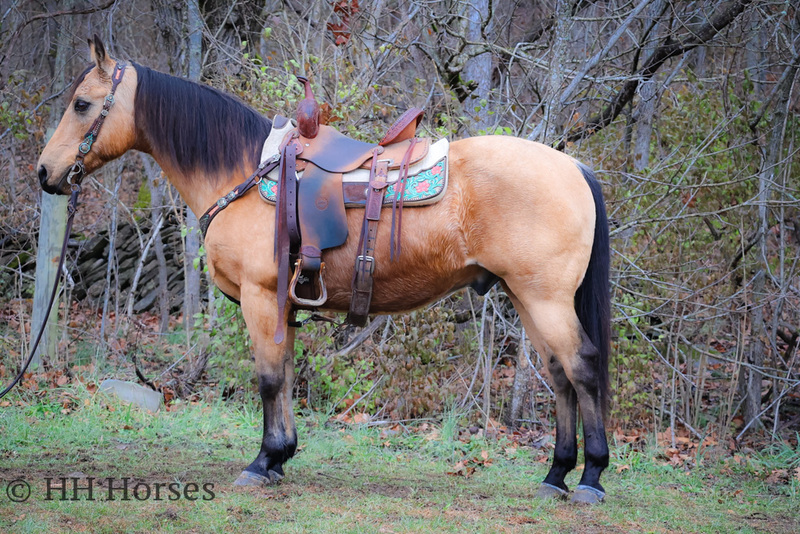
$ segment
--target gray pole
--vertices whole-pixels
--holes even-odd
[[[189,208],[187,212],[186,223],[188,231],[185,240],[185,258],[184,265],[185,281],[184,304],[184,316],[187,338],[187,344],[191,344],[191,334],[194,326],[195,316],[200,310],[200,271],[194,267],[194,261],[199,255],[200,242],[199,237],[199,226],[197,216]],[[187,0],[188,18],[188,78],[195,81],[200,81],[202,69],[202,36],[203,20],[196,0]]]
[[[31,334],[33,337],[44,320],[52,288],[59,274],[57,270],[60,251],[66,227],[68,197],[42,193],[41,201],[40,226],[37,249]],[[60,298],[57,298],[50,313],[41,342],[31,362],[31,370],[40,366],[42,353],[51,359],[56,355],[57,325]],[[57,45],[54,69],[54,86],[62,88],[65,83],[65,75],[66,51],[70,48],[69,27],[72,18],[66,17],[60,21],[61,25],[58,29]],[[60,120],[60,115],[53,114],[46,136],[46,141],[51,137]],[[68,0],[64,2],[64,9],[71,9],[72,0]]]

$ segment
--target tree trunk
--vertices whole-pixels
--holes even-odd
[[[764,341],[766,334],[763,306],[765,302],[764,298],[766,273],[762,269],[756,273],[752,288],[752,301],[754,309],[751,321],[750,343],[747,356],[747,362],[753,366],[759,367],[763,365],[765,357],[765,346]],[[758,417],[761,410],[761,388],[762,374],[752,367],[746,369],[744,373],[745,384],[744,389],[745,394],[744,411],[744,419],[750,427]]]
[[[119,203],[119,195],[122,179],[122,170],[121,165],[114,164],[109,166],[106,176],[113,175],[114,183],[112,198],[109,200],[112,206],[111,213],[111,218],[109,234],[109,249],[107,257],[105,284],[105,293],[103,303],[101,321],[100,338],[103,343],[97,347],[96,359],[100,360],[100,351],[104,346],[106,342],[106,332],[111,295],[113,293],[117,302],[119,297],[118,284],[119,273],[117,269],[117,276],[112,276],[115,269],[117,267],[116,244],[118,224],[117,216]],[[112,289],[112,280],[117,287]],[[119,315],[115,312],[115,319]]]
[[[492,53],[486,52],[469,59],[465,64],[462,75],[467,85],[476,85],[476,87],[464,102],[466,113],[474,118],[471,129],[475,132],[489,128],[493,122],[489,113],[491,109],[488,101],[492,87]],[[467,40],[471,42],[482,42],[487,40],[492,25],[490,19],[492,15],[489,11],[489,0],[472,0],[465,5],[466,10],[465,17],[467,21]]]
[[[509,427],[514,428],[519,427],[519,421],[523,416],[523,411],[525,404],[525,400],[530,390],[532,377],[531,368],[524,349],[526,341],[524,328],[521,333],[517,355],[515,375],[512,390],[512,396],[510,409],[506,423]]]
[[[47,320],[41,342],[31,362],[31,370],[35,369],[41,365],[41,359],[43,354],[49,359],[55,358],[56,350],[58,313],[61,298],[57,297],[51,310],[47,310],[52,288],[59,275],[57,271],[59,255],[64,236],[67,213],[67,197],[42,193],[39,236],[36,263],[34,301],[33,306],[31,335],[35,336],[46,315]]]
[[[558,109],[556,109],[556,96],[560,93],[564,78],[564,72],[570,31],[572,24],[571,6],[567,0],[556,0],[556,16],[555,29],[549,65],[549,73],[546,100],[544,104],[544,112],[542,120],[529,139],[547,143],[554,136],[556,129],[556,120]]]
[[[762,394],[762,373],[757,369],[764,364],[766,348],[765,340],[767,335],[764,314],[766,276],[769,271],[767,244],[769,221],[768,205],[772,192],[772,186],[775,182],[781,168],[785,130],[792,87],[798,69],[797,56],[788,68],[776,92],[775,105],[762,168],[759,174],[759,187],[758,204],[760,231],[760,252],[759,259],[760,265],[753,284],[752,301],[754,305],[752,320],[748,361],[753,366],[745,370],[745,389],[744,416],[747,428],[752,426],[760,415]]]
[[[187,344],[190,344],[192,331],[194,327],[195,317],[200,311],[200,273],[199,266],[195,266],[196,261],[199,257],[200,242],[198,233],[199,229],[197,215],[187,208],[186,223],[187,231],[185,241],[185,259],[184,263],[185,281],[184,308],[184,322],[187,338]],[[188,32],[188,77],[196,82],[200,80],[202,68],[202,36],[203,20],[196,0],[188,0],[186,5],[188,10],[187,28]]]
[[[659,97],[659,83],[652,78],[643,81],[639,88],[639,102],[634,116],[636,123],[633,164],[634,171],[639,172],[645,169],[649,164],[650,145],[653,121]],[[649,6],[648,17],[653,21],[654,26],[648,38],[648,43],[644,48],[644,57],[649,57],[656,49],[655,43],[659,30],[659,24],[657,20],[663,11],[663,0],[657,0]]]
[[[764,67],[763,56],[765,43],[764,42],[762,24],[760,19],[760,15],[756,10],[750,13],[749,29],[752,37],[749,43],[747,43],[745,56],[747,67],[747,74],[753,84],[757,96],[763,96],[764,92]]]
[[[189,360],[185,380],[181,386],[181,393],[185,396],[190,394],[196,381],[201,377],[210,356],[207,350],[207,340],[204,336],[198,339],[196,350],[192,350],[193,334],[195,327],[195,315],[200,312],[200,282],[201,278],[199,249],[200,245],[199,227],[197,215],[187,207],[184,269],[185,275],[184,315],[187,340],[187,349],[193,352]],[[188,14],[188,77],[195,81],[200,81],[202,70],[202,38],[203,20],[197,0],[187,0]]]
[[[157,278],[158,282],[158,289],[159,331],[162,335],[167,332],[169,325],[169,318],[170,308],[169,304],[168,271],[162,237],[159,230],[153,245],[157,260],[158,270]],[[143,154],[142,159],[145,169],[151,194],[151,223],[154,229],[157,228],[158,221],[165,216],[164,202],[166,182],[160,178],[160,171],[158,166],[147,156]]]

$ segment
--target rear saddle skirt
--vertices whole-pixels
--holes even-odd
[[[436,203],[442,198],[446,191],[448,179],[448,163],[449,143],[447,139],[442,139],[430,145],[430,139],[421,139],[409,164],[408,173],[403,193],[403,202],[405,207],[420,207]],[[370,178],[370,168],[363,165],[355,169],[341,174],[343,205],[348,208],[355,207],[364,207]],[[274,127],[263,145],[261,161],[268,162],[279,157],[281,144],[285,137],[295,127],[292,121],[286,120],[285,124],[279,128]],[[277,188],[280,171],[276,167],[259,183],[259,191],[263,200],[275,204],[277,197]],[[388,180],[391,184],[386,188],[383,200],[384,205],[392,204],[397,195],[397,182],[401,173],[400,162],[393,159],[389,166]],[[298,162],[297,177],[301,183],[307,165]],[[408,140],[397,144],[403,146],[402,152],[408,147]],[[303,161],[303,153],[297,158]],[[329,248],[334,245],[330,245],[323,248]]]

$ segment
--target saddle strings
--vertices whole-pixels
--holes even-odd
[[[392,217],[390,247],[390,261],[394,261],[396,256],[399,257],[401,250],[401,232],[403,203],[411,156],[414,148],[418,140],[416,137],[412,137],[408,148],[401,162],[395,196],[392,203]]]

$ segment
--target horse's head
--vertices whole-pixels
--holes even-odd
[[[96,127],[107,97],[111,92],[117,68],[117,62],[108,55],[101,40],[96,36],[88,41],[94,63],[74,83],[70,101],[58,126],[41,155],[37,164],[39,180],[44,191],[53,194],[69,194],[72,183],[79,183],[83,176],[96,170],[107,162],[117,158],[134,146],[136,139],[134,104],[137,82],[136,70],[131,67],[127,67],[113,95],[113,103],[102,121],[102,130],[92,136],[88,136]]]

